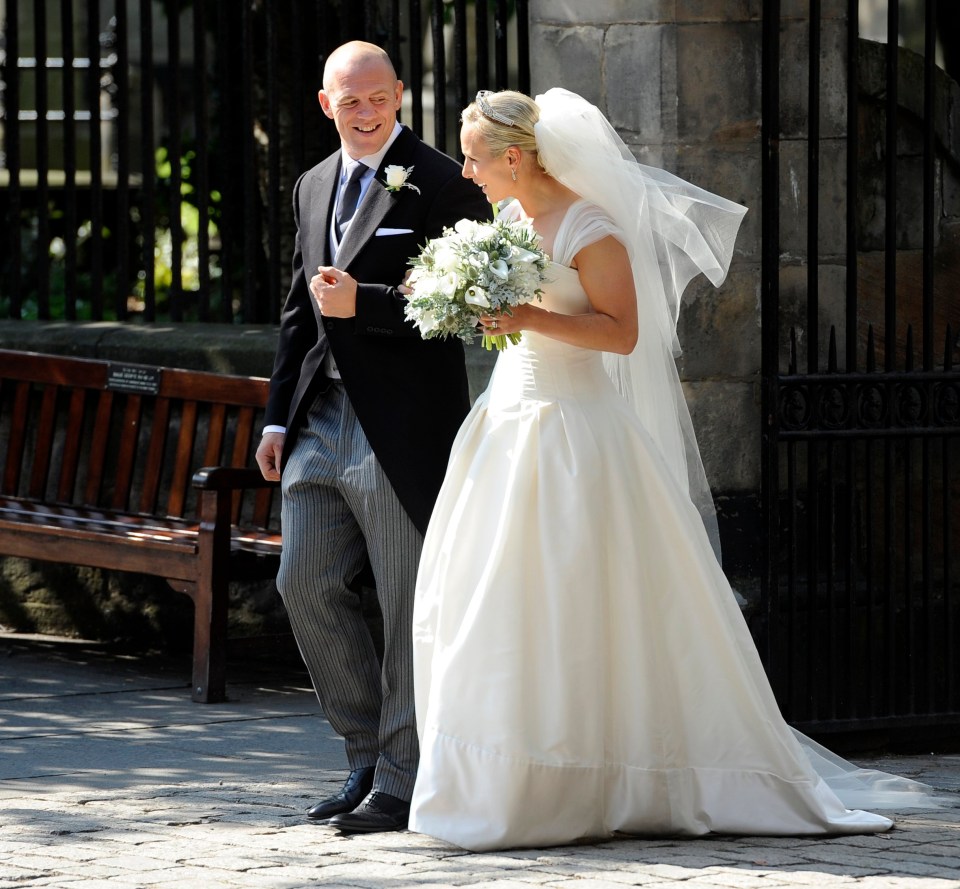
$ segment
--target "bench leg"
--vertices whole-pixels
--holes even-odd
[[[226,700],[225,686],[228,592],[227,581],[215,578],[197,584],[192,582],[167,579],[171,587],[190,596],[194,604],[194,636],[191,699],[199,703],[218,703]]]
[[[226,700],[225,682],[228,598],[228,584],[213,577],[209,590],[202,589],[206,584],[201,585],[194,603],[195,611],[192,700],[202,703],[218,703]]]

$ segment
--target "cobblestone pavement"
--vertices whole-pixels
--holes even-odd
[[[293,889],[320,885],[350,887],[428,887],[481,886],[496,889],[621,889],[625,886],[766,889],[807,886],[918,889],[960,888],[960,755],[894,757],[871,762],[884,769],[921,778],[946,791],[956,804],[931,812],[897,815],[897,829],[885,835],[828,839],[709,838],[693,840],[623,840],[558,848],[476,855],[409,832],[350,838],[304,820],[303,810],[339,785],[346,775],[342,747],[296,670],[232,670],[229,703],[202,707],[188,702],[189,666],[183,662],[111,657],[95,647],[3,636],[0,640],[0,887],[236,889]]]

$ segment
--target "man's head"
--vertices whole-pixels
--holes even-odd
[[[324,67],[323,86],[318,95],[322,111],[334,121],[346,152],[354,159],[378,152],[392,133],[401,102],[403,87],[387,54],[376,45],[360,41],[352,41],[339,47],[330,54]]]

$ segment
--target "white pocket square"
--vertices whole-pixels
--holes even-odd
[[[376,230],[375,236],[388,236],[414,233],[412,229],[402,228],[395,228],[381,227]]]

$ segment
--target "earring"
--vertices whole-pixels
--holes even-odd
[[[517,181],[517,177],[516,170],[512,168],[511,169],[512,180],[515,182]]]

